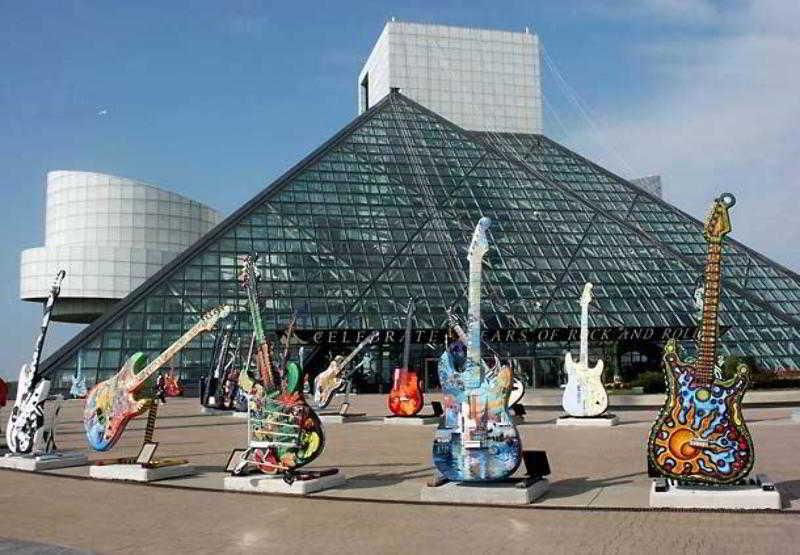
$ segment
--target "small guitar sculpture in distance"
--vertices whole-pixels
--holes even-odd
[[[288,361],[291,338],[293,334],[296,317],[292,317],[285,334],[286,341],[282,364],[274,364],[272,356],[272,345],[266,340],[257,295],[257,283],[259,276],[255,263],[258,255],[244,256],[243,269],[239,277],[241,285],[246,289],[253,330],[252,354],[257,362],[255,371],[251,370],[248,358],[239,375],[239,387],[246,393],[248,409],[248,448],[232,471],[232,475],[244,475],[255,469],[267,474],[280,474],[288,484],[294,480],[294,470],[313,461],[324,449],[324,435],[319,418],[307,403],[303,394],[303,373],[295,363]]]
[[[589,366],[588,349],[588,307],[592,299],[592,282],[586,282],[580,299],[581,313],[580,348],[579,360],[575,361],[569,351],[565,356],[565,372],[569,378],[562,397],[562,406],[569,415],[576,417],[596,417],[605,412],[608,406],[608,397],[602,379],[604,365],[602,360],[598,360],[593,367]]]
[[[320,373],[314,380],[314,400],[317,407],[322,408],[327,407],[336,392],[342,389],[345,385],[345,370],[347,366],[359,352],[375,339],[379,335],[379,331],[374,331],[358,344],[354,350],[346,356],[338,355],[331,361],[327,369]]]
[[[481,360],[480,303],[482,260],[488,249],[486,232],[492,220],[482,217],[474,231],[469,250],[469,308],[467,357],[462,372],[455,368],[450,354],[446,349],[440,358],[438,369],[445,407],[444,415],[434,436],[433,451],[434,464],[443,477],[452,481],[488,481],[505,479],[517,469],[521,461],[521,441],[507,409],[508,396],[512,381],[511,367],[505,366],[488,372]]]
[[[417,372],[409,368],[409,363],[412,327],[412,322],[415,300],[410,297],[406,315],[406,324],[404,340],[404,349],[402,366],[395,369],[393,379],[393,384],[388,396],[388,406],[391,413],[396,416],[403,417],[410,417],[416,415],[422,409],[424,402],[422,387]]]
[[[69,393],[74,398],[85,398],[87,394],[86,379],[82,372],[82,360],[79,354],[76,373],[70,377],[71,385]]]
[[[40,333],[37,339],[30,364],[24,364],[19,375],[15,403],[12,409],[6,432],[6,439],[10,452],[20,454],[51,450],[55,448],[52,429],[54,422],[46,422],[44,404],[48,398],[51,382],[39,373],[39,362],[52,311],[61,290],[61,284],[67,272],[60,269],[50,287],[48,299],[44,306]],[[57,409],[51,412],[54,419],[58,412]],[[59,398],[56,402],[61,403]]]
[[[147,410],[152,402],[151,398],[137,399],[136,395],[144,387],[146,380],[171,359],[199,334],[212,330],[217,322],[230,314],[231,308],[225,304],[211,310],[202,316],[201,320],[151,362],[147,365],[147,357],[144,353],[138,352],[131,356],[114,376],[96,385],[87,396],[84,409],[83,423],[89,445],[96,451],[107,451],[114,446],[124,431],[129,421]]]
[[[720,371],[717,364],[718,314],[720,298],[722,240],[731,230],[728,211],[735,203],[735,197],[727,192],[715,200],[704,227],[704,235],[708,245],[707,259],[705,269],[705,287],[701,330],[697,345],[699,357],[695,359],[682,359],[679,347],[673,338],[667,342],[663,356],[668,396],[659,416],[651,429],[648,445],[648,455],[652,464],[664,476],[685,481],[713,484],[731,484],[747,476],[754,463],[754,452],[752,440],[742,415],[742,400],[748,385],[748,368],[742,364],[738,366],[735,376],[725,381],[717,377]]]

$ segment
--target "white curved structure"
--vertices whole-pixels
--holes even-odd
[[[198,202],[138,181],[106,174],[78,171],[54,171],[47,174],[45,246],[23,250],[21,257],[20,297],[24,300],[39,301],[46,297],[50,282],[59,269],[66,269],[67,276],[63,283],[59,302],[53,314],[53,320],[88,322],[100,315],[112,304],[125,296],[222,220],[217,212]]]

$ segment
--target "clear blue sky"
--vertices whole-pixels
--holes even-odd
[[[626,175],[663,173],[668,199],[689,212],[702,216],[710,198],[723,187],[735,191],[742,202],[734,236],[796,270],[800,267],[798,218],[795,214],[800,158],[800,80],[797,71],[800,12],[785,2],[717,2],[669,0],[634,2],[429,2],[306,2],[211,1],[176,2],[78,1],[22,2],[0,0],[0,187],[7,213],[0,223],[0,293],[4,333],[0,334],[0,375],[13,377],[32,350],[40,308],[18,300],[18,251],[43,243],[44,176],[48,170],[73,169],[106,172],[151,182],[199,200],[228,214],[346,123],[356,114],[356,75],[389,16],[402,20],[518,30],[528,26],[538,34],[559,73],[545,67],[546,134]],[[54,323],[48,351],[75,332],[75,327]]]

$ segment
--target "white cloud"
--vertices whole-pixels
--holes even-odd
[[[712,32],[684,41],[654,38],[640,49],[650,89],[658,92],[627,108],[604,114],[601,106],[594,111],[602,115],[602,141],[608,141],[640,174],[659,173],[664,177],[666,199],[697,216],[703,215],[710,200],[724,189],[736,194],[740,202],[734,215],[734,237],[797,271],[800,266],[800,215],[797,210],[800,182],[800,5],[770,1],[754,3],[736,12],[720,15]],[[590,128],[573,132],[572,141],[578,150],[613,170],[624,173]],[[650,4],[675,4],[678,13],[685,2],[650,2]]]

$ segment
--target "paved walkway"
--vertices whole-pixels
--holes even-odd
[[[656,410],[620,410],[621,425],[610,429],[565,429],[554,426],[558,410],[533,409],[520,429],[526,449],[547,449],[552,469],[552,488],[545,498],[526,509],[464,508],[414,504],[431,473],[430,454],[432,427],[384,426],[378,418],[385,414],[382,395],[359,396],[351,410],[367,413],[374,421],[326,426],[327,445],[315,468],[340,467],[349,478],[343,487],[323,493],[321,499],[297,499],[199,490],[222,487],[222,468],[232,448],[245,445],[245,421],[229,416],[200,416],[196,400],[172,400],[160,411],[156,436],[161,456],[184,456],[200,467],[201,476],[168,482],[169,488],[70,479],[60,476],[0,471],[0,537],[90,549],[102,553],[235,552],[288,538],[302,550],[352,553],[457,551],[467,545],[472,552],[497,551],[519,552],[548,549],[552,551],[631,552],[640,547],[656,552],[683,549],[698,552],[715,549],[724,541],[726,552],[789,552],[800,543],[800,517],[796,514],[721,514],[669,513],[646,510],[649,481],[645,473],[644,443]],[[795,458],[800,449],[800,427],[789,418],[792,407],[746,408],[744,413],[756,442],[756,472],[767,472],[779,485],[789,510],[800,510],[800,472]],[[78,402],[67,402],[58,437],[60,447],[85,449]],[[136,454],[141,438],[145,419],[136,419],[111,454],[91,453],[92,459]],[[85,468],[58,471],[71,476],[87,476]]]

